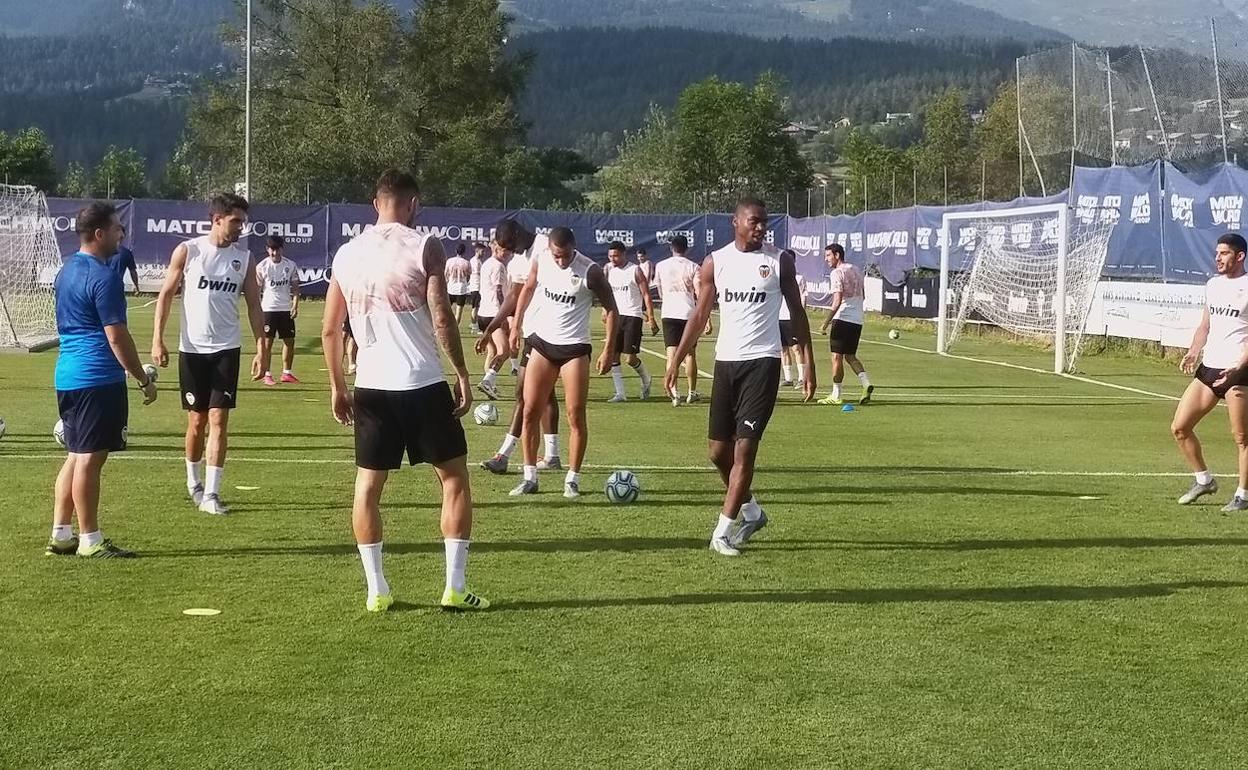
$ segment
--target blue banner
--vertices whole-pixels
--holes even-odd
[[[49,216],[57,239],[58,249],[62,256],[75,253],[79,246],[79,239],[76,230],[76,214],[93,200],[48,198]],[[133,228],[130,221],[133,204],[130,200],[114,201],[123,226],[128,230],[124,243],[133,249]],[[136,255],[136,261],[142,262]]]
[[[907,273],[916,267],[915,253],[913,248],[916,220],[914,208],[866,212],[864,216],[865,247],[868,264],[875,265],[884,279],[894,284],[903,283]]]
[[[1200,282],[1213,274],[1213,255],[1217,239],[1226,232],[1241,232],[1245,198],[1248,193],[1248,172],[1227,163],[1201,173],[1184,174],[1167,162],[1165,166],[1165,213],[1162,225],[1162,233],[1165,255],[1166,276],[1182,282]]]
[[[1090,225],[1097,221],[1113,221],[1115,225],[1103,275],[1115,277],[1161,277],[1165,275],[1162,246],[1161,167],[1156,161],[1143,167],[1077,168],[1074,187],[1071,194],[1072,222],[1076,225]]]

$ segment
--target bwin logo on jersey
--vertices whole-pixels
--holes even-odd
[[[1230,307],[1215,307],[1211,306],[1208,308],[1211,315],[1225,316],[1235,318],[1240,317],[1242,311],[1238,308]]]
[[[1148,193],[1143,193],[1133,197],[1131,208],[1130,217],[1131,222],[1135,224],[1147,224],[1151,223],[1151,201]]]
[[[1233,195],[1225,196],[1214,196],[1209,199],[1209,204],[1214,224],[1231,229],[1240,229],[1244,200],[1243,196]]]
[[[767,293],[752,288],[748,291],[740,291],[726,290],[721,293],[721,302],[763,303],[767,297]]]
[[[558,303],[570,305],[575,303],[576,298],[575,295],[558,293],[553,291],[547,287],[543,287],[544,295],[549,300]]]
[[[229,293],[238,293],[239,287],[238,282],[229,279],[217,280],[209,280],[207,276],[201,275],[198,284],[198,288],[202,290],[217,291],[221,291]]]

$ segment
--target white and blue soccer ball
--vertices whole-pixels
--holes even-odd
[[[159,377],[159,369],[154,365],[149,363],[143,366],[144,371],[150,381],[154,383],[158,381]]]
[[[63,420],[58,419],[53,430],[53,437],[59,445],[63,447],[66,445],[65,434],[65,430]]]
[[[496,424],[499,419],[499,413],[497,408],[492,402],[486,402],[478,405],[473,412],[473,417],[475,424],[483,426],[491,426]]]
[[[618,470],[611,473],[606,481],[605,492],[608,499],[611,503],[626,504],[634,502],[638,499],[641,489],[640,482],[633,472],[626,470]]]
[[[888,334],[889,339],[896,340],[900,338],[901,334],[897,329],[891,329]]]

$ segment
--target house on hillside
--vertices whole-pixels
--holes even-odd
[[[796,139],[809,139],[815,137],[818,133],[817,127],[802,123],[796,122],[790,122],[781,127],[781,133]]]
[[[886,124],[894,124],[908,121],[913,119],[913,113],[909,112],[888,112],[884,122]]]
[[[852,125],[852,120],[848,117],[842,117],[834,123],[833,127],[838,129],[845,128],[850,128]]]

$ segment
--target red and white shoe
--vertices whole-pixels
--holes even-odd
[[[298,379],[291,373],[282,373],[280,380],[281,383],[292,384],[301,384],[299,379]]]
[[[266,373],[263,379],[263,384],[267,386],[274,386],[278,383],[274,379],[270,373]]]

